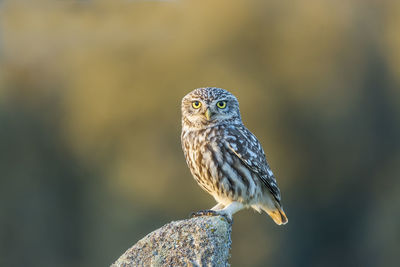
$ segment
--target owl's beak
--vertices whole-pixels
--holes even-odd
[[[212,115],[210,110],[208,107],[204,114],[208,122],[209,120],[210,122],[211,116]]]

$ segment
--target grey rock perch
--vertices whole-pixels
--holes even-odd
[[[174,221],[152,232],[139,241],[125,252],[111,267],[146,266],[229,266],[228,260],[231,243],[231,223],[221,216],[204,216],[178,221]]]

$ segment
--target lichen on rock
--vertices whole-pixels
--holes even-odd
[[[174,221],[150,233],[125,252],[111,267],[146,266],[229,266],[228,262],[231,243],[231,223],[227,221],[225,217],[219,216],[204,216],[178,221]]]

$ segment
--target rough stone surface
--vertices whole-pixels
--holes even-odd
[[[139,241],[125,252],[111,267],[144,266],[229,266],[228,261],[231,244],[231,224],[224,217],[218,216],[209,217],[205,216],[178,221],[174,221],[152,232]]]

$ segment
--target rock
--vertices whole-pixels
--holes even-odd
[[[204,216],[178,221],[174,221],[152,232],[139,241],[125,252],[111,267],[146,266],[229,266],[228,261],[231,244],[231,223],[227,221],[225,217],[219,216]]]

